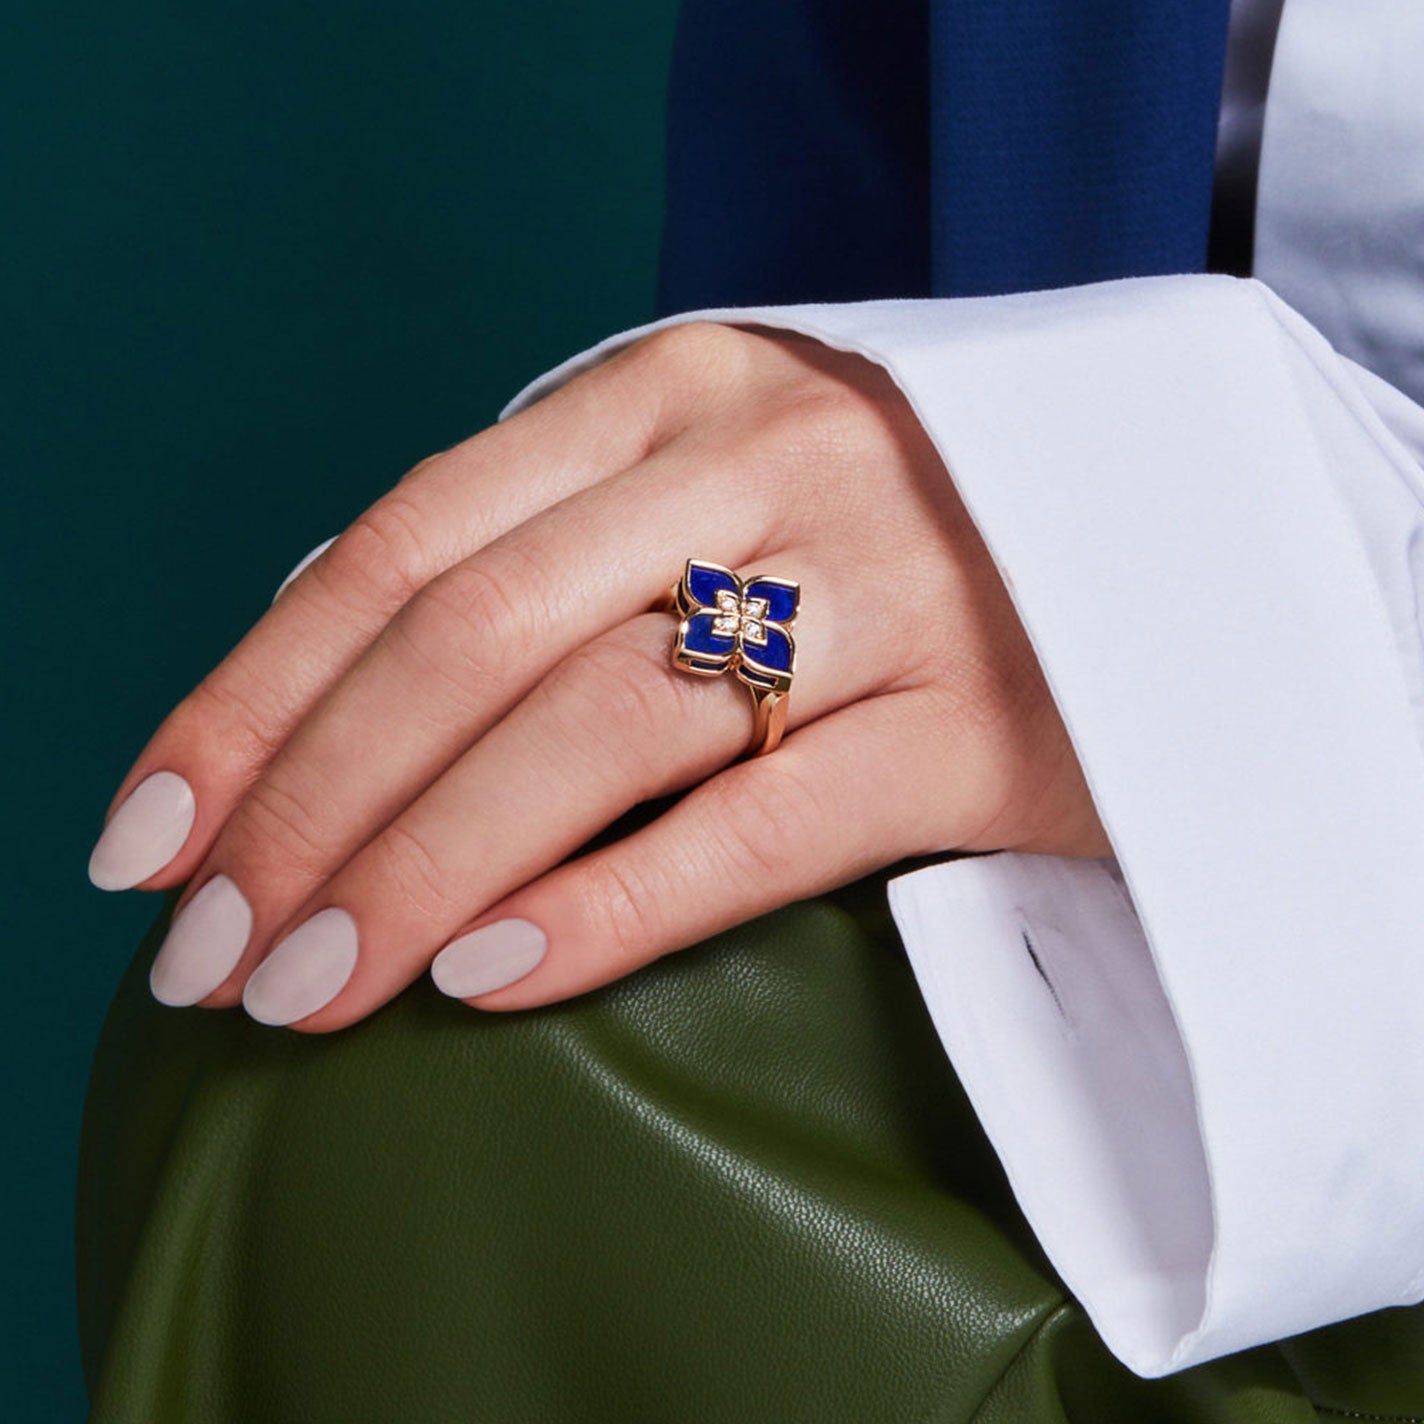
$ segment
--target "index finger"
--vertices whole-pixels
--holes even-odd
[[[419,465],[363,514],[303,571],[230,653],[165,719],[121,782],[88,865],[91,881],[101,889],[164,888],[182,882],[198,866],[233,807],[302,720],[374,640],[402,605],[432,578],[564,496],[639,462],[679,429],[679,410],[650,397],[653,388],[641,369],[649,354],[634,347],[571,382],[533,406]]]

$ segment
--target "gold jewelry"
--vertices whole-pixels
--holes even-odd
[[[749,755],[763,755],[775,749],[784,731],[796,652],[790,629],[799,611],[799,585],[793,581],[761,575],[743,581],[727,568],[710,562],[688,559],[682,577],[669,591],[667,609],[680,619],[673,655],[674,666],[699,676],[718,676],[730,669],[752,692],[754,723]]]

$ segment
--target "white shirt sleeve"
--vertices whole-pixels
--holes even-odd
[[[890,372],[928,431],[1011,592],[1081,761],[1115,856],[1084,860],[1005,853],[960,858],[894,879],[890,903],[931,1016],[1037,1236],[1113,1352],[1139,1375],[1151,1376],[1424,1294],[1424,705],[1424,478],[1399,437],[1424,429],[1417,406],[1338,356],[1310,325],[1257,282],[1189,275],[1026,295],[713,310],[680,314],[612,337],[532,383],[503,412],[507,416],[642,334],[694,318],[785,327],[866,356]]]

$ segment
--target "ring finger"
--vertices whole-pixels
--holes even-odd
[[[233,1004],[274,931],[352,855],[416,797],[572,648],[649,606],[667,581],[661,552],[678,538],[717,536],[718,547],[734,558],[753,557],[775,517],[762,499],[730,498],[705,456],[674,443],[642,465],[564,500],[436,579],[402,609],[356,665],[300,726],[236,807],[192,881],[152,974],[153,993],[166,1003]]]
[[[353,857],[285,926],[287,933],[248,980],[243,1003],[262,1022],[326,1032],[364,1017],[423,972],[450,935],[484,909],[558,863],[627,810],[645,799],[694,784],[728,763],[746,746],[751,724],[750,699],[732,677],[697,679],[674,670],[670,661],[674,624],[667,615],[643,615],[575,651],[387,828]],[[851,668],[832,668],[835,633],[826,603],[815,591],[845,584],[787,555],[765,560],[754,571],[802,577],[807,609],[797,623],[799,671],[789,706],[792,727],[876,691],[895,675],[887,653],[856,660]],[[864,646],[890,648],[892,640],[871,635]]]

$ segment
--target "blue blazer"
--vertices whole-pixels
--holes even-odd
[[[998,293],[1205,268],[1229,0],[683,0],[670,78],[667,203],[658,303],[662,313],[715,305]]]

